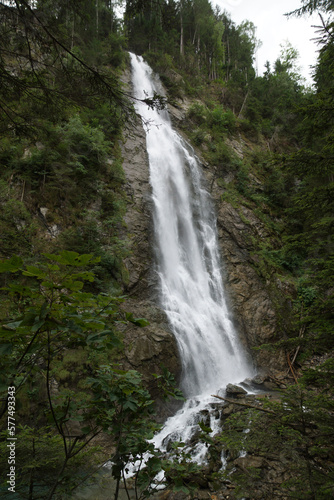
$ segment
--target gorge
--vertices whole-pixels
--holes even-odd
[[[182,386],[187,396],[198,395],[219,389],[218,383],[223,387],[226,383],[240,381],[250,375],[251,370],[248,366],[229,315],[225,298],[221,275],[216,232],[215,216],[207,193],[202,185],[199,166],[194,154],[172,127],[167,111],[150,110],[143,102],[136,106],[146,128],[146,139],[150,168],[150,179],[154,209],[154,229],[156,244],[156,272],[159,276],[161,304],[166,313],[173,332],[178,342],[183,369]],[[162,92],[162,87],[150,67],[139,57],[131,54],[132,76],[135,97],[141,99],[148,95]]]
[[[174,423],[169,422],[168,429],[160,439],[161,443],[172,428],[173,439],[184,441],[189,431],[184,429],[187,422],[193,421],[192,408],[199,404],[201,410],[209,404],[210,395],[225,387],[228,383],[241,382],[253,373],[246,358],[229,315],[222,282],[220,258],[218,251],[215,217],[211,203],[205,190],[197,159],[191,148],[172,127],[167,111],[156,112],[140,101],[147,95],[161,94],[163,90],[157,77],[141,57],[130,54],[134,95],[138,99],[136,107],[146,129],[146,142],[150,167],[150,181],[152,188],[156,258],[156,272],[159,277],[160,302],[168,318],[171,329],[177,340],[182,366],[181,386],[187,398],[195,398],[177,416]]]
[[[298,68],[298,52],[287,43],[261,76],[255,65],[258,43],[256,27],[249,20],[237,25],[227,11],[222,12],[207,0],[125,1],[121,20],[115,11],[115,2],[90,0],[83,2],[18,0],[0,2],[0,422],[1,426],[0,457],[0,495],[11,495],[6,481],[15,466],[16,498],[124,500],[128,498],[170,500],[281,499],[324,500],[334,496],[333,438],[333,226],[333,39],[332,2],[303,0],[291,17],[319,13],[318,54],[312,89],[305,85]],[[129,466],[138,459],[144,464],[129,481],[125,481]],[[16,442],[15,464],[8,464],[8,438]],[[163,474],[163,492],[152,489],[157,473]]]
[[[186,316],[186,330],[196,331],[197,325],[202,325],[207,330],[208,322],[215,332],[227,329],[231,349],[237,349],[229,360],[229,347],[225,344],[226,353],[220,352],[216,342],[209,339],[208,343],[214,346],[214,353],[207,352],[215,367],[211,379],[215,382],[219,373],[224,384],[245,378],[253,371],[247,365],[244,353],[248,351],[248,362],[250,350],[265,342],[272,342],[277,335],[277,321],[272,298],[265,285],[252,265],[250,238],[267,231],[260,220],[244,206],[244,216],[229,203],[219,201],[220,189],[214,177],[214,170],[198,160],[192,148],[172,126],[166,110],[158,113],[140,102],[137,106],[144,115],[142,122],[148,136],[146,140],[141,123],[130,129],[123,148],[124,165],[130,201],[125,219],[132,253],[126,264],[129,271],[129,307],[148,318],[155,331],[147,337],[146,332],[136,332],[130,327],[127,336],[131,348],[126,351],[130,365],[139,368],[144,374],[158,369],[159,363],[170,357],[172,372],[179,378],[181,369],[175,359],[178,355],[168,332],[177,330],[181,312]],[[136,78],[136,98],[140,99],[155,92],[163,94],[164,90],[151,69],[146,66]],[[286,363],[279,353],[274,358],[264,351],[253,351],[252,355],[255,363],[263,374],[279,375]],[[204,386],[210,375],[204,362],[197,368],[192,366],[193,360],[183,360],[183,369],[193,374],[192,382],[182,382],[186,394],[200,393],[201,389],[196,388],[196,377]],[[182,335],[178,340],[178,352],[187,352],[189,348],[194,348],[193,359],[202,349]],[[187,205],[181,205],[180,211],[169,215],[171,202],[165,197],[169,194],[174,202],[185,203],[180,197],[184,192],[189,199],[189,193],[195,197],[195,201],[186,200]],[[184,119],[183,104],[179,102],[180,107],[167,106],[176,126]],[[166,298],[166,291],[177,285],[187,294],[182,312],[182,302],[177,292],[171,292],[171,298]],[[157,162],[162,170],[160,182],[156,171],[149,173],[150,157]],[[155,307],[161,304],[161,300],[165,303],[170,327],[165,328],[167,320]],[[150,183],[155,182],[163,201],[157,201],[156,194],[151,195]],[[154,222],[160,226],[156,230],[164,240],[160,247],[152,228]],[[194,213],[197,218],[189,230],[183,225]],[[222,269],[230,297],[225,297],[221,277]],[[186,169],[185,178],[177,180],[175,171]],[[162,260],[161,268],[157,268],[153,248]],[[200,183],[206,184],[211,192],[213,203]],[[169,281],[161,277],[162,269],[170,272]],[[158,147],[148,144],[148,154],[145,145],[150,136]],[[202,301],[190,310],[189,301]],[[140,66],[135,56],[131,55],[132,65]],[[163,338],[165,342],[154,342],[154,335]],[[182,250],[175,249],[175,244],[179,238]],[[241,340],[236,338],[235,324],[237,324]],[[194,290],[194,282],[200,284],[200,292]],[[168,143],[169,139],[178,143],[172,148]],[[218,217],[218,240],[216,234],[216,213]],[[203,320],[203,310],[208,313],[209,319]],[[190,189],[185,184],[192,177]],[[199,216],[207,218],[202,222],[197,221]],[[190,279],[191,285],[183,283],[186,278]],[[231,372],[226,376],[229,362],[231,367]],[[203,299],[203,293],[208,293],[209,299]],[[225,367],[218,361],[224,358]],[[125,79],[130,85],[130,74]],[[164,349],[168,342],[169,353]],[[153,211],[155,222],[150,219]],[[225,262],[222,268],[221,254]],[[165,290],[158,293],[159,286]],[[168,168],[173,170],[169,177]],[[149,77],[154,82],[146,82]],[[162,299],[157,302],[157,294]],[[226,322],[222,328],[220,321]],[[176,157],[171,159],[172,151]],[[191,246],[191,251],[184,246]],[[223,320],[217,319],[222,314]],[[177,185],[181,191],[179,195]]]
[[[233,383],[241,383],[248,378],[245,386],[250,393],[269,390],[277,387],[277,383],[270,384],[270,376],[280,376],[284,360],[260,352],[257,356],[261,375],[253,385],[250,380],[257,372],[246,349],[262,341],[270,341],[270,332],[276,326],[266,323],[266,315],[275,321],[269,293],[250,263],[247,233],[264,231],[262,223],[250,212],[243,211],[250,221],[246,223],[230,203],[215,201],[215,207],[204,185],[210,186],[213,198],[219,189],[209,167],[200,163],[193,149],[173,127],[167,110],[159,111],[150,108],[139,100],[156,93],[164,95],[164,90],[157,76],[141,57],[130,53],[132,89],[137,100],[136,109],[141,118],[126,140],[124,147],[124,168],[132,198],[127,214],[127,227],[132,239],[133,253],[128,263],[131,287],[129,306],[153,321],[138,338],[134,340],[134,329],[130,327],[128,335],[132,339],[126,352],[130,365],[138,367],[150,385],[150,373],[158,367],[159,362],[168,365],[168,359],[173,360],[170,366],[179,380],[187,400],[181,409],[172,415],[173,409],[164,415],[169,417],[152,441],[158,449],[166,453],[174,442],[193,443],[188,448],[193,460],[203,465],[207,459],[207,445],[196,438],[199,431],[198,422],[204,422],[212,431],[212,435],[220,431],[225,416],[240,409],[237,402],[235,407],[219,405],[213,394],[226,395],[226,385]],[[241,404],[252,406],[254,395],[245,398],[246,390],[228,387],[227,397],[238,397]],[[228,309],[234,302],[234,314],[239,313],[238,323],[243,330],[243,343],[238,337]],[[222,270],[235,300],[227,300],[221,276]],[[165,348],[169,330],[176,337],[178,348],[177,353],[171,339]],[[222,266],[220,252],[227,257],[228,271]],[[248,463],[240,448],[234,457]],[[216,206],[220,233],[216,234]],[[226,463],[224,453],[215,463]],[[159,307],[165,311],[157,322]],[[175,361],[175,357],[180,358],[181,367]],[[180,116],[180,110],[174,116]]]

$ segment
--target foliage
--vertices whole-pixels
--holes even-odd
[[[262,495],[272,497],[285,495],[294,498],[318,500],[328,498],[333,495],[334,485],[334,474],[331,464],[328,460],[333,454],[333,442],[329,438],[333,432],[333,422],[332,418],[333,404],[331,387],[323,381],[321,394],[303,385],[289,387],[282,395],[280,400],[275,402],[266,401],[266,408],[270,413],[254,409],[236,412],[226,420],[223,433],[218,437],[223,446],[228,464],[224,476],[235,481],[237,485],[238,498],[256,491],[261,490]],[[241,449],[251,458],[244,463],[254,464],[252,468],[234,467],[233,458],[239,454]],[[268,467],[276,468],[279,463],[274,480],[268,480],[266,468],[256,464],[264,463],[261,457],[265,459]],[[258,459],[252,462],[252,457]]]
[[[229,132],[233,132],[235,129],[236,120],[234,115],[232,111],[228,109],[229,110],[224,110],[222,106],[217,106],[211,111],[210,115],[209,122],[214,132],[219,133]]]
[[[301,368],[310,356],[324,362],[305,372],[304,381],[317,389],[289,388],[281,403],[272,406],[275,416],[244,412],[229,419],[222,441],[231,456],[245,448],[249,454],[270,456],[278,447],[289,464],[290,475],[276,487],[273,480],[265,494],[269,499],[282,492],[297,498],[328,498],[333,494],[331,401],[333,330],[333,23],[322,18],[318,34],[320,47],[314,90],[306,89],[299,74],[296,49],[286,44],[275,62],[262,77],[256,77],[252,61],[258,44],[254,25],[247,21],[237,26],[226,12],[215,11],[207,0],[158,1],[128,0],[126,6],[124,33],[116,20],[112,2],[87,0],[78,2],[40,0],[34,4],[21,0],[12,5],[1,2],[0,46],[1,174],[0,250],[2,257],[28,256],[27,265],[13,257],[2,265],[3,302],[2,313],[1,374],[5,389],[8,373],[17,388],[18,413],[23,424],[18,430],[18,494],[30,498],[70,492],[88,473],[95,460],[104,461],[105,454],[89,448],[97,432],[110,433],[113,447],[110,451],[117,488],[128,467],[138,460],[143,464],[132,477],[140,498],[150,495],[152,481],[158,472],[165,471],[165,481],[187,495],[193,489],[196,470],[180,443],[175,443],[176,462],[162,457],[148,441],[156,427],[152,419],[153,402],[135,371],[124,371],[116,364],[122,348],[114,328],[118,320],[145,326],[145,320],[119,311],[120,298],[109,296],[110,290],[127,280],[122,260],[129,250],[120,236],[125,205],[119,141],[128,107],[117,75],[126,61],[125,48],[144,53],[159,72],[173,100],[187,93],[198,100],[190,109],[185,124],[195,145],[203,147],[205,157],[215,168],[215,177],[224,190],[221,195],[240,210],[241,203],[256,211],[269,236],[252,240],[255,269],[273,285],[277,274],[291,284],[289,319],[284,345]],[[265,153],[236,157],[225,138],[239,134],[247,141],[258,141]],[[263,476],[263,470],[233,471],[241,497],[250,494]],[[317,10],[330,14],[332,1],[303,1],[297,15]],[[157,381],[167,394],[176,396],[171,376],[166,374]],[[58,255],[47,253],[44,263],[35,263],[41,253],[56,248]],[[149,105],[164,106],[160,96],[145,99]],[[56,239],[50,228],[62,228]],[[84,264],[92,265],[92,272],[85,271]],[[229,183],[222,181],[229,173]],[[47,207],[46,216],[39,210]]]
[[[99,18],[92,15],[95,10],[95,2],[88,0],[79,9],[75,2],[66,2],[61,0],[54,5],[47,1],[39,1],[36,10],[27,0],[19,0],[13,6],[7,2],[1,2],[0,43],[1,47],[0,70],[2,84],[0,97],[1,127],[3,131],[8,131],[7,122],[11,130],[27,132],[27,128],[36,125],[37,116],[45,116],[45,106],[49,115],[63,116],[64,109],[76,105],[89,105],[96,101],[99,96],[125,108],[124,98],[115,73],[101,66],[98,72],[89,62],[88,58],[81,49],[84,40],[87,46],[92,39],[92,33],[97,37],[103,34],[99,24],[95,23]],[[117,27],[113,22],[114,14],[109,10],[111,21],[108,31],[113,33]],[[97,46],[96,55],[100,52]]]
[[[306,304],[303,315],[307,324],[307,337],[315,352],[333,349],[332,337],[330,333],[333,323],[333,296],[330,276],[333,274],[333,221],[332,217],[333,207],[333,123],[332,114],[328,112],[332,104],[333,86],[332,81],[334,66],[328,63],[327,55],[333,50],[333,39],[330,35],[334,26],[328,26],[329,33],[321,50],[316,72],[317,88],[317,93],[303,109],[305,134],[304,147],[284,160],[284,167],[288,174],[293,173],[299,180],[288,207],[286,211],[288,224],[287,246],[292,249],[300,247],[305,248],[304,275],[304,286],[317,292],[314,299]]]
[[[246,103],[245,116],[248,119],[258,124],[263,134],[270,139],[273,144],[269,143],[273,149],[277,140],[278,134],[288,135],[291,142],[293,140],[298,141],[302,139],[302,135],[300,131],[300,113],[299,109],[304,103],[309,93],[305,89],[296,64],[299,53],[289,44],[282,48],[280,57],[276,60],[273,71],[267,62],[267,70],[262,77],[257,77],[251,85],[249,98]]]
[[[2,201],[1,203],[0,222],[0,231],[2,235],[0,246],[0,255],[10,257],[14,252],[30,253],[32,249],[32,242],[37,230],[36,225],[33,221],[31,215],[26,208],[24,204],[16,199],[13,188],[5,183],[0,181],[0,197]]]
[[[10,256],[14,252],[24,255],[35,252],[49,250],[52,244],[55,249],[75,250],[80,253],[92,253],[102,258],[95,268],[96,278],[92,286],[98,291],[106,290],[114,280],[126,281],[126,275],[122,261],[128,252],[125,242],[118,237],[125,208],[125,196],[123,192],[123,184],[124,176],[117,147],[107,140],[106,134],[100,126],[94,126],[98,109],[92,114],[85,113],[85,121],[76,114],[58,126],[44,121],[45,128],[39,132],[39,140],[32,144],[29,140],[24,143],[20,140],[10,142],[4,139],[1,160],[2,166],[1,179],[1,189],[2,195],[0,223],[3,237],[0,249],[2,256]],[[109,131],[111,126],[115,141],[120,132],[118,124],[116,129],[102,108],[99,115],[106,118],[105,131]],[[101,199],[99,211],[92,209],[97,199]],[[41,233],[47,233],[50,244],[46,238],[41,238]],[[44,207],[42,213],[39,207]]]
[[[135,318],[131,313],[121,313],[118,307],[123,298],[105,295],[94,295],[83,290],[85,283],[94,281],[94,274],[85,269],[98,261],[91,254],[80,255],[72,251],[63,251],[58,254],[45,254],[45,262],[38,265],[24,265],[19,256],[0,262],[0,271],[5,276],[14,275],[5,288],[8,295],[7,314],[2,319],[0,351],[2,356],[0,369],[2,401],[6,401],[7,386],[15,388],[17,416],[26,424],[17,428],[15,434],[20,444],[17,449],[19,465],[16,470],[17,492],[20,498],[52,497],[56,491],[64,492],[75,487],[88,475],[94,463],[102,454],[88,446],[101,431],[110,435],[114,450],[109,456],[113,464],[112,471],[117,487],[131,461],[135,462],[150,451],[154,452],[153,446],[147,442],[157,428],[152,417],[154,403],[141,381],[141,376],[133,370],[123,371],[114,360],[119,357],[121,342],[115,328],[117,323],[130,321],[141,328],[149,323],[142,318]],[[169,395],[173,395],[173,381],[167,372],[166,385]],[[2,409],[2,419],[7,418],[6,403]],[[154,463],[147,463],[145,475]],[[5,481],[1,486],[5,492],[8,486]],[[1,453],[2,460],[7,460],[6,453]],[[81,466],[86,460],[86,468]]]
[[[311,14],[316,11],[331,12],[334,6],[332,0],[302,0],[302,6],[289,14],[290,15],[296,15],[300,16],[306,14]]]
[[[166,1],[149,3],[138,0],[126,1],[125,23],[131,50],[141,53],[157,54],[159,60],[167,55],[171,57],[178,71],[182,70],[184,78],[190,82],[190,87],[194,88],[196,79],[201,80],[233,80],[242,94],[249,81],[255,76],[252,66],[254,52],[258,43],[255,37],[255,26],[248,21],[237,27],[231,20],[226,12],[221,13],[219,9],[214,10],[208,0],[174,1]]]

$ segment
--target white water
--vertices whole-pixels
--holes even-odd
[[[186,441],[194,431],[201,410],[209,408],[214,399],[210,397],[229,383],[237,383],[253,375],[239,341],[228,311],[221,274],[221,265],[218,248],[215,217],[208,193],[204,188],[199,164],[191,148],[173,128],[167,110],[157,111],[138,101],[135,108],[146,124],[146,137],[150,168],[150,180],[154,205],[154,224],[157,252],[157,270],[160,282],[161,304],[167,315],[178,344],[183,369],[182,376],[182,389],[188,400],[180,411],[168,420],[155,441],[158,448],[164,448],[165,438]],[[156,92],[162,95],[163,90],[159,80],[141,57],[131,54],[132,74],[134,97],[141,99],[151,96]],[[211,416],[211,426],[215,427],[215,419]],[[201,460],[201,449],[196,459]]]

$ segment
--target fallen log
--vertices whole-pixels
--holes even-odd
[[[267,409],[254,405],[247,403],[243,403],[239,401],[221,397],[221,396],[216,395],[212,395],[212,397],[214,397],[229,403],[243,406],[261,411],[272,414],[275,414],[275,412],[271,410]]]

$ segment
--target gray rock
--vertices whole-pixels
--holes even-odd
[[[258,367],[276,375],[286,369],[286,360],[283,350],[273,353],[267,350],[251,350],[265,343],[273,343],[283,336],[281,319],[277,318],[277,306],[284,303],[285,298],[291,291],[284,282],[264,279],[260,272],[261,258],[256,253],[257,246],[253,242],[265,241],[272,236],[269,229],[249,207],[240,205],[236,207],[222,198],[223,189],[216,179],[216,166],[206,165],[204,172],[213,197],[216,202],[218,235],[223,261],[223,270],[231,314],[243,343]],[[171,334],[165,317],[153,307],[157,296],[156,277],[153,272],[151,202],[151,193],[145,135],[140,119],[138,122],[129,127],[125,142],[122,146],[124,160],[123,165],[127,181],[128,205],[125,220],[127,226],[125,230],[131,253],[126,262],[129,275],[126,292],[131,295],[131,304],[138,300],[144,308],[143,313],[136,317],[146,317],[151,323],[149,329],[139,333],[131,329],[126,333],[128,362],[144,372],[149,378],[149,372],[162,361],[168,368],[171,364],[177,376],[180,372],[180,363],[175,361],[178,357],[176,344]],[[170,106],[170,111],[174,116],[174,123],[182,123],[191,104],[191,100],[178,101],[175,107]],[[248,145],[240,138],[235,138],[228,143],[241,160]],[[250,181],[261,192],[261,182],[253,175]],[[230,183],[233,173],[226,171],[226,178]],[[130,79],[127,73],[125,81]],[[128,311],[133,310],[126,305]]]
[[[152,248],[153,244],[151,206],[151,187],[149,181],[149,168],[145,133],[140,119],[128,125],[126,139],[122,145],[123,167],[126,176],[127,210],[124,219],[126,225],[123,236],[127,239],[130,255],[124,260],[128,273],[128,279],[125,292],[129,295],[123,306],[125,311],[131,312],[136,318],[144,318],[149,321],[149,325],[143,328],[130,323],[122,331],[125,347],[125,354],[124,367],[137,369],[142,375],[144,381],[151,391],[152,396],[156,397],[158,393],[156,379],[153,374],[162,374],[162,367],[166,368],[178,379],[180,375],[181,369],[176,341],[170,330],[165,313],[157,305],[157,299],[156,278],[153,272],[154,265]],[[124,75],[124,81],[129,84],[129,73]]]
[[[241,387],[237,385],[232,384],[228,384],[226,388],[226,393],[228,396],[233,395],[247,394],[247,391]]]

